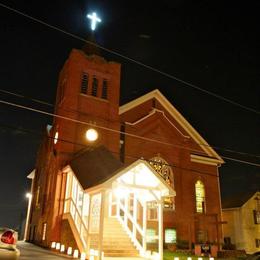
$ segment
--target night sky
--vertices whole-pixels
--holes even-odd
[[[184,81],[238,103],[253,110],[248,110],[212,96],[179,81],[149,69],[109,52],[103,50],[102,54],[108,59],[122,63],[121,86],[121,105],[152,90],[158,88],[190,123],[216,150],[220,155],[259,164],[260,132],[259,112],[260,108],[260,68],[259,19],[260,1],[251,1],[240,4],[236,1],[176,0],[162,0],[155,3],[151,1],[84,1],[80,0],[68,1],[28,1],[0,0],[0,33],[1,37],[0,82],[0,99],[5,101],[53,112],[53,107],[32,101],[34,98],[54,105],[58,75],[72,48],[82,48],[84,42],[40,23],[2,6],[5,5],[86,40],[90,36],[89,22],[85,15],[95,10],[102,19],[95,34],[97,43],[103,47],[140,62]],[[52,117],[28,111],[0,103],[0,161],[1,165],[0,194],[0,226],[18,227],[27,205],[25,194],[29,190],[30,184],[26,177],[34,168],[37,152],[43,131],[47,124],[52,124]],[[242,192],[260,190],[260,167],[224,159],[226,163],[220,169],[221,194],[223,198]],[[23,96],[16,96],[5,91]]]

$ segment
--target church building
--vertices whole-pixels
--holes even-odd
[[[32,198],[28,219],[27,240],[45,247],[52,247],[72,255],[75,250],[86,255],[88,259],[100,259],[107,256],[140,256],[151,259],[163,259],[163,249],[175,245],[180,248],[190,248],[196,243],[208,242],[219,243],[222,237],[221,226],[217,224],[221,219],[221,207],[218,169],[224,161],[158,89],[120,106],[120,79],[121,67],[119,63],[107,61],[99,55],[82,50],[73,49],[60,72],[56,95],[55,114],[52,125],[46,126],[46,133],[39,149],[34,171],[30,176],[32,180]]]

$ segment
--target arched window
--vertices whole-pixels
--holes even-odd
[[[204,183],[203,185],[202,181],[198,180],[195,184],[195,188],[196,202],[196,212],[199,213],[205,213],[205,192]]]
[[[150,159],[150,163],[157,173],[159,173],[168,184],[172,187],[174,186],[173,183],[173,175],[171,167],[163,158],[159,157],[152,157],[154,158]]]
[[[155,170],[158,174],[162,176],[162,178],[166,181],[169,186],[174,187],[173,174],[171,167],[163,158],[159,157],[152,157],[154,158],[150,159],[150,164]],[[169,210],[174,210],[174,198],[170,196],[166,196],[168,197],[164,197],[164,209]]]

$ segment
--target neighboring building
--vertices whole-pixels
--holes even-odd
[[[237,249],[244,249],[248,253],[253,253],[260,250],[260,191],[245,194],[237,195],[235,197],[223,200],[222,207],[222,216],[224,221],[227,221],[227,224],[223,225],[223,229],[224,237],[225,244],[234,244]]]
[[[155,90],[124,105],[119,106],[120,88],[120,64],[108,61],[97,55],[88,55],[84,51],[73,49],[60,74],[59,79],[53,125],[46,128],[46,136],[40,147],[35,168],[35,176],[33,180],[33,198],[27,239],[43,246],[49,246],[54,241],[89,253],[89,249],[96,249],[99,253],[103,251],[107,255],[148,255],[150,250],[158,252],[161,259],[163,244],[180,242],[184,244],[207,241],[215,242],[223,236],[217,222],[221,220],[221,206],[218,167],[224,162],[220,157],[162,94],[159,90]],[[90,130],[99,137],[96,141],[87,141],[86,132]],[[118,249],[112,247],[113,237],[118,239],[114,242]],[[128,236],[134,242],[132,246]],[[125,248],[124,252],[117,247]]]

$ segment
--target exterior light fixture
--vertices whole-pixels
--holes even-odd
[[[79,256],[79,251],[76,249],[75,249],[73,254],[73,258],[78,258]]]
[[[54,143],[55,145],[58,141],[59,132],[57,131],[55,134],[54,139]]]
[[[62,253],[65,252],[65,245],[61,245],[60,253],[61,251]]]
[[[26,193],[26,198],[31,199],[32,198],[32,194],[30,193]]]
[[[67,251],[67,255],[71,255],[72,253],[72,247],[68,247]]]
[[[98,138],[98,133],[95,129],[91,128],[87,130],[86,133],[86,139],[91,142],[93,142],[97,140]]]
[[[82,251],[80,259],[83,260],[87,259],[86,258],[86,254],[87,253],[83,252]]]
[[[60,243],[56,243],[56,250],[60,250]]]

